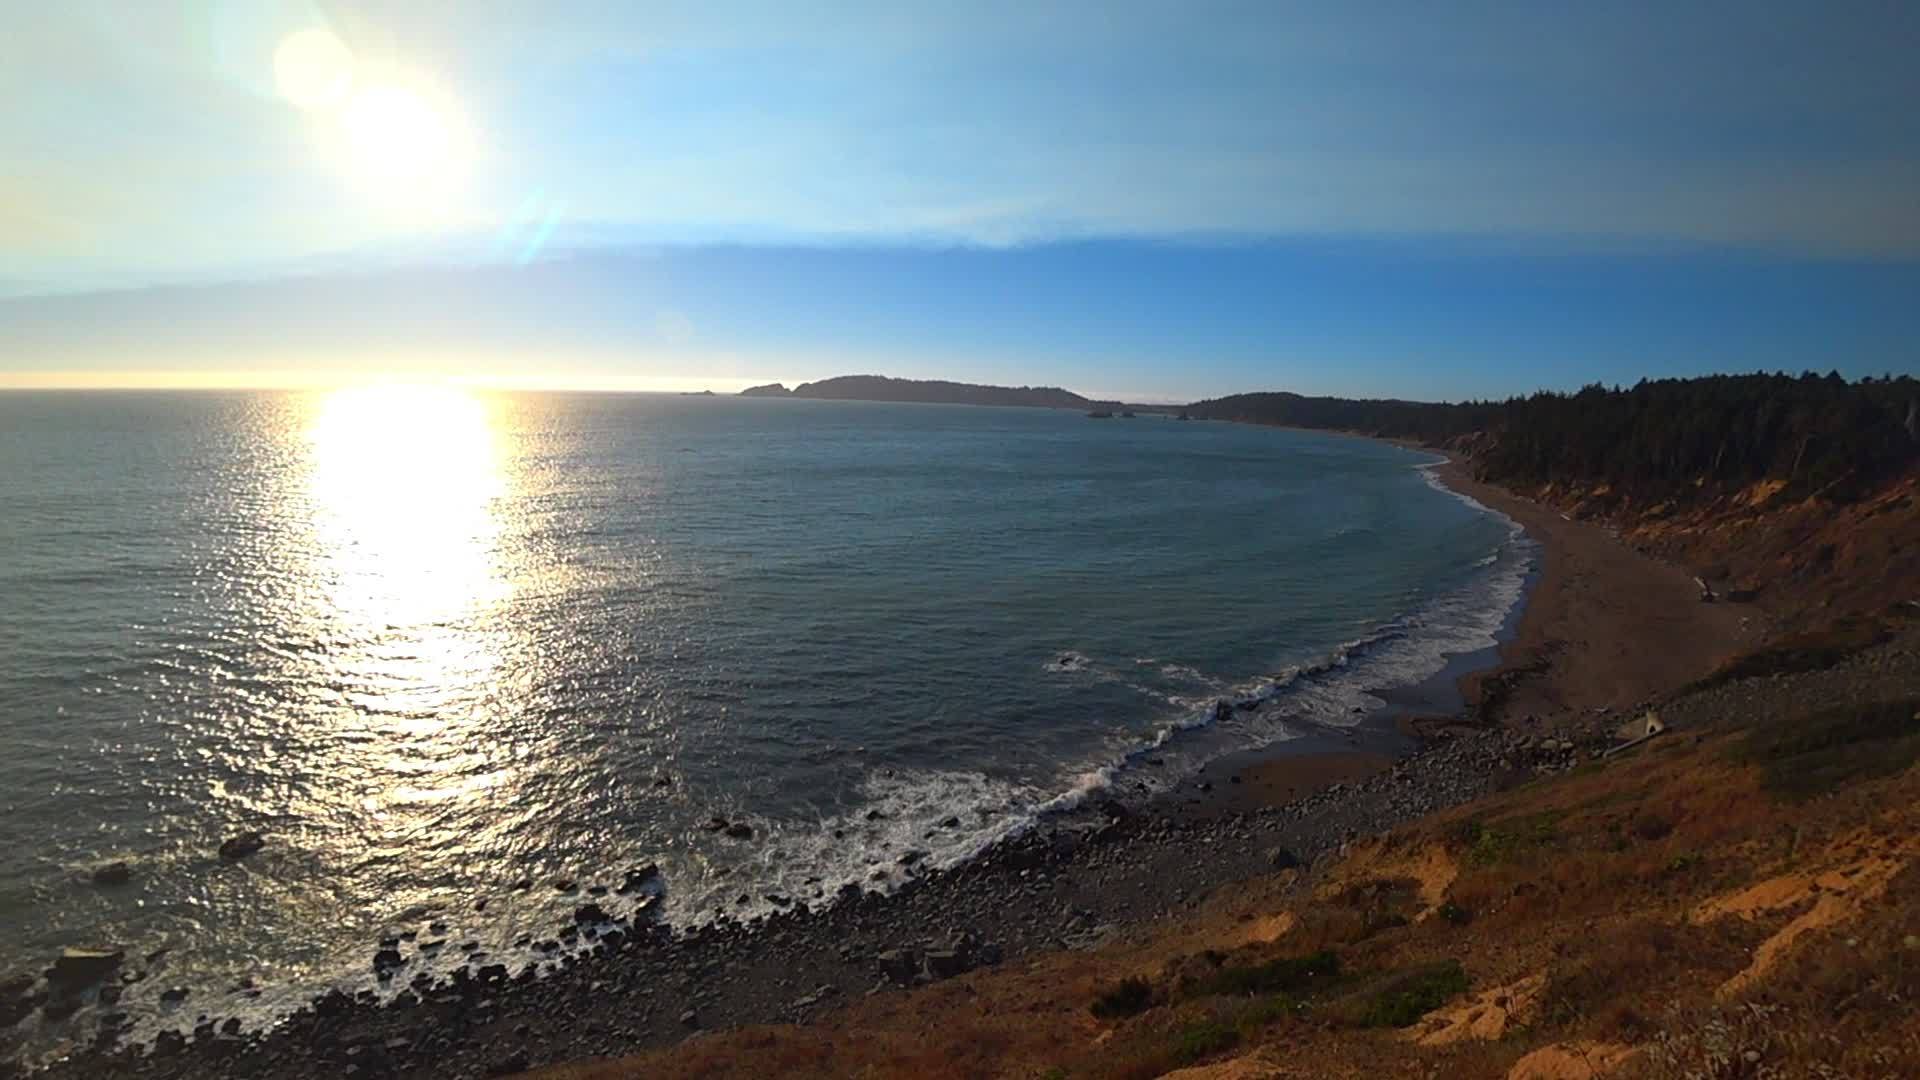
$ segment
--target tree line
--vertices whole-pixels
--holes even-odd
[[[1668,499],[1690,501],[1740,490],[1762,481],[1779,481],[1787,494],[1845,501],[1866,495],[1915,462],[1920,453],[1920,382],[1908,376],[1847,380],[1837,373],[1779,374],[1721,375],[1685,379],[1644,380],[1629,388],[1589,385],[1574,393],[1542,392],[1500,401],[1441,403],[1311,397],[1288,393],[1245,394],[1195,403],[1186,412],[1196,417],[1336,430],[1470,449],[1475,474],[1484,479],[1515,486],[1551,483],[1613,488],[1616,495],[1645,505]]]

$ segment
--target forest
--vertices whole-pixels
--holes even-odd
[[[1605,485],[1633,499],[1694,501],[1736,491],[1763,480],[1781,482],[1787,495],[1849,501],[1866,495],[1911,465],[1920,454],[1920,381],[1905,375],[1848,381],[1838,374],[1760,374],[1645,380],[1629,388],[1590,385],[1574,393],[1542,392],[1501,401],[1474,401],[1449,404],[1311,397],[1287,393],[1244,394],[1196,403],[1185,410],[1193,417],[1346,431],[1469,450],[1478,477],[1514,486],[1556,483],[1590,487]]]

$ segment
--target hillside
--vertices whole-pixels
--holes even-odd
[[[1842,615],[1876,612],[1891,602],[1920,596],[1920,419],[1920,382],[1908,377],[1854,381],[1808,373],[1645,381],[1625,390],[1592,386],[1572,394],[1541,393],[1505,401],[1449,404],[1316,398],[1284,393],[1240,395],[1189,406],[1194,417],[1345,431],[1404,440],[1452,452],[1465,459],[1473,475],[1578,517],[1608,521],[1632,545],[1688,567],[1722,594],[1755,600],[1784,627],[1808,627]]]
[[[1151,1078],[1234,1080],[1273,1077],[1429,1076],[1553,1080],[1596,1078],[1903,1076],[1920,1075],[1920,1021],[1909,1005],[1920,992],[1920,714],[1920,630],[1898,622],[1811,667],[1772,650],[1657,705],[1668,734],[1610,757],[1619,718],[1589,718],[1567,743],[1491,731],[1454,740],[1439,756],[1467,757],[1495,775],[1492,793],[1377,835],[1361,835],[1303,866],[1284,864],[1174,902],[1164,917],[1069,940],[1067,947],[907,989],[882,987],[825,1009],[812,1022],[717,1033],[625,1060],[564,1065],[536,1073],[543,1080],[612,1080],[644,1076]],[[1385,800],[1425,784],[1436,765],[1425,756],[1339,793],[1345,803]],[[1236,860],[1245,844],[1230,819],[1222,833],[1191,838],[1209,860]],[[1326,799],[1283,812],[1314,821]],[[1122,831],[1118,844],[1144,844],[1151,834]]]
[[[936,380],[912,380],[873,375],[849,375],[801,384],[790,391],[780,384],[753,387],[742,391],[742,396],[769,397],[785,396],[808,399],[927,403],[1084,409],[1094,404],[1091,400],[1057,387],[1005,387]]]

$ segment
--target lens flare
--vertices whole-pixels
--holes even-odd
[[[283,39],[275,51],[274,68],[277,91],[291,103],[303,109],[324,110],[336,108],[347,101],[353,87],[355,62],[351,51],[330,31],[319,28],[309,28],[292,33]]]

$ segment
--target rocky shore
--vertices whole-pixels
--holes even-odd
[[[1175,815],[1111,803],[1021,836],[954,870],[924,874],[892,894],[856,893],[815,912],[802,905],[752,925],[722,922],[681,935],[648,920],[645,890],[612,887],[582,906],[575,926],[554,928],[552,973],[512,972],[497,962],[473,961],[447,981],[409,983],[409,959],[428,944],[394,939],[382,942],[373,962],[409,989],[385,1005],[370,995],[329,994],[270,1030],[247,1031],[212,1007],[188,1030],[164,1035],[152,1047],[121,1046],[108,1013],[96,1044],[38,1073],[48,1077],[329,1076],[477,1076],[506,1074],[544,1063],[615,1054],[671,1043],[696,1030],[801,1019],[846,997],[939,979],[1042,951],[1090,947],[1155,920],[1179,917],[1212,888],[1267,871],[1320,859],[1354,837],[1380,831],[1535,773],[1569,768],[1610,741],[1598,716],[1586,732],[1567,739],[1493,730],[1445,739],[1378,774],[1288,803],[1251,812]],[[563,937],[589,947],[577,953],[562,952]]]
[[[698,1031],[802,1019],[847,999],[1060,949],[1084,949],[1182,917],[1212,890],[1274,870],[1320,861],[1347,843],[1536,775],[1571,768],[1614,743],[1613,731],[1652,687],[1593,678],[1613,661],[1608,642],[1697,632],[1694,609],[1680,605],[1683,576],[1638,557],[1615,559],[1604,530],[1531,513],[1525,523],[1546,549],[1547,567],[1498,671],[1522,692],[1503,696],[1508,707],[1417,729],[1440,734],[1397,762],[1354,746],[1321,755],[1290,755],[1275,775],[1256,762],[1227,763],[1143,806],[1110,801],[1051,820],[950,871],[902,866],[908,880],[890,895],[846,889],[836,901],[812,910],[799,902],[751,925],[725,921],[681,933],[654,920],[656,882],[640,867],[581,882],[575,919],[529,947],[536,962],[515,968],[475,951],[445,979],[423,975],[420,960],[461,950],[430,929],[369,943],[369,961],[393,995],[329,993],[267,1030],[248,1030],[213,997],[179,1002],[182,1024],[145,1046],[125,1041],[126,1016],[107,1009],[98,1016],[97,1038],[39,1073],[50,1077],[351,1076],[482,1076],[672,1044]],[[0,984],[0,1023],[52,1004],[47,983]],[[1621,604],[1606,580],[1631,577],[1636,604]],[[1573,649],[1554,632],[1572,624],[1585,628]],[[105,981],[137,975],[132,961]],[[1516,500],[1500,510],[1527,513],[1532,505]]]

